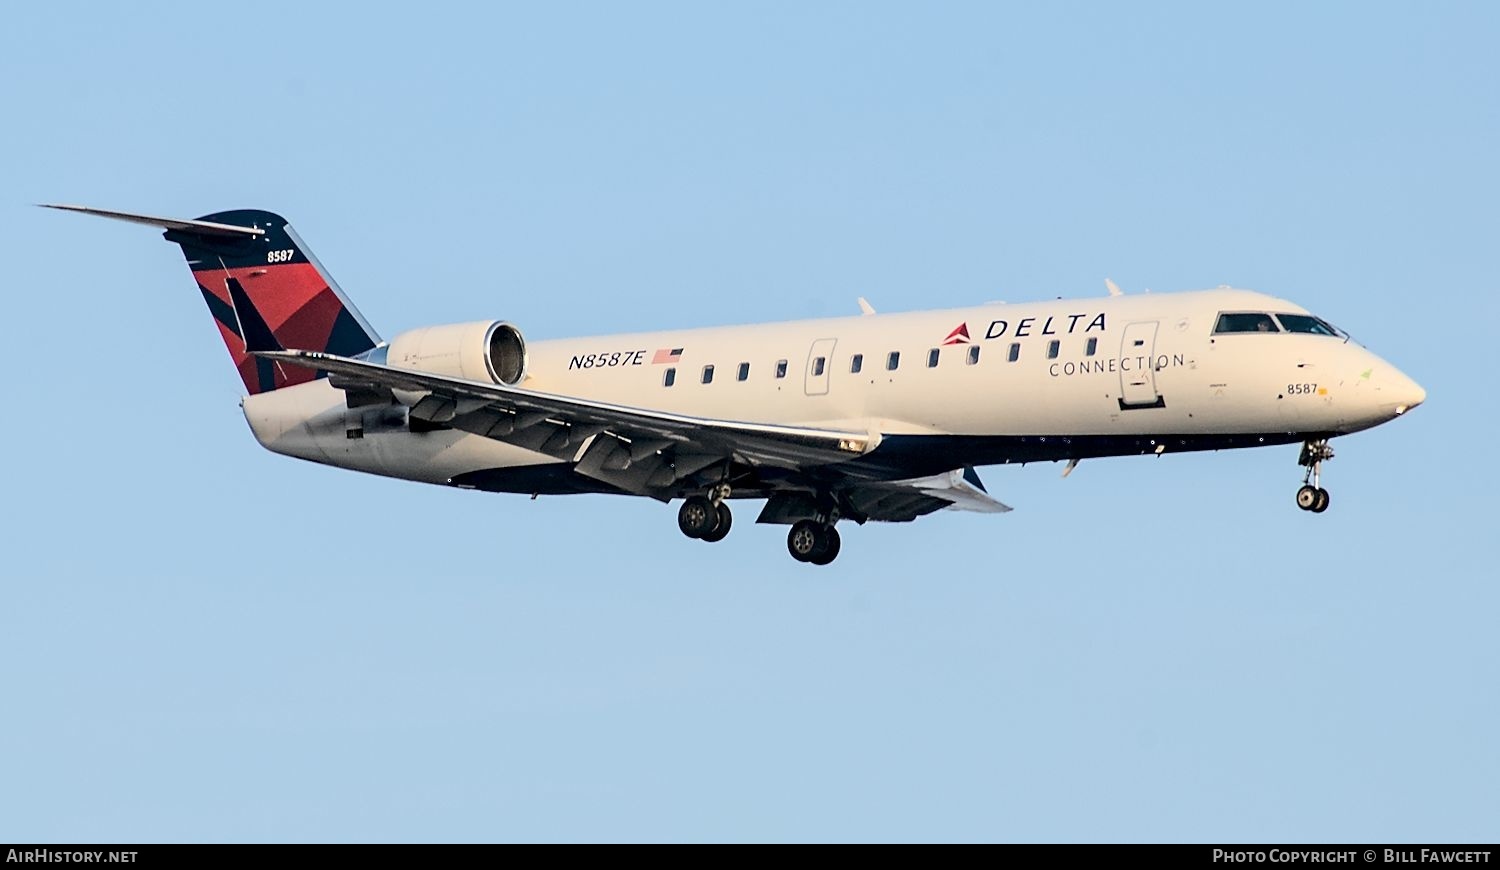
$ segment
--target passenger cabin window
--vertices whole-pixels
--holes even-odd
[[[895,371],[899,367],[900,359],[900,353],[897,351],[893,351],[888,354],[887,365],[887,369],[890,371]]]
[[[663,377],[663,387],[672,387],[675,382],[676,370],[674,367],[665,369]]]
[[[822,376],[825,370],[826,358],[821,356],[820,356],[813,359],[812,372],[813,376]]]
[[[785,358],[777,361],[775,372],[775,376],[778,380],[786,377],[788,366],[788,362]]]
[[[743,362],[738,365],[737,378],[738,381],[746,381],[748,378],[750,370],[750,364],[747,362]]]
[[[981,349],[980,345],[974,344],[967,349],[966,362],[969,365],[975,365],[979,361]]]
[[[713,381],[714,371],[714,367],[712,364],[703,366],[701,382],[704,384],[709,384]]]
[[[1280,331],[1275,322],[1268,313],[1222,313],[1219,317],[1214,329],[1214,334],[1251,333],[1272,333]]]
[[[1055,359],[1058,357],[1060,350],[1060,340],[1053,340],[1049,342],[1047,354],[1047,359]]]
[[[862,368],[863,358],[863,354],[856,354],[851,357],[850,368],[850,372],[856,374],[861,372]]]
[[[1098,343],[1097,337],[1090,337],[1086,344],[1086,356],[1093,356],[1096,354]]]
[[[1324,335],[1336,337],[1343,337],[1341,331],[1319,318],[1310,315],[1292,314],[1277,314],[1276,317],[1287,332],[1309,334]]]
[[[1013,343],[1009,346],[1008,355],[1008,361],[1013,363],[1018,361],[1020,355],[1021,345],[1018,343]]]
[[[932,368],[936,367],[938,364],[940,356],[940,348],[931,348],[927,357],[927,367]]]

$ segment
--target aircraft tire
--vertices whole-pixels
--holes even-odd
[[[732,525],[732,514],[727,502],[720,502],[716,508],[717,525],[709,532],[701,536],[702,541],[713,543],[723,540],[728,534]]]
[[[793,558],[800,562],[810,562],[819,551],[826,539],[822,532],[822,525],[811,520],[803,519],[794,524],[788,534],[787,545],[789,551]]]
[[[822,566],[830,564],[838,555],[841,549],[841,538],[835,526],[823,526],[824,542],[818,553],[808,560],[813,564]]]
[[[713,532],[719,523],[719,518],[716,508],[708,498],[700,495],[687,497],[679,510],[678,519],[679,527],[683,534],[690,538],[702,539]]]

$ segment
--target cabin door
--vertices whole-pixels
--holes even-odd
[[[805,393],[810,396],[825,395],[829,392],[829,378],[833,361],[832,354],[837,340],[833,338],[815,340],[811,347],[805,371]]]
[[[1128,323],[1124,331],[1120,353],[1121,398],[1119,403],[1122,410],[1135,408],[1162,407],[1164,403],[1157,390],[1155,378],[1155,341],[1159,325],[1158,321]]]

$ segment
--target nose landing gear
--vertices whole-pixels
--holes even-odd
[[[1326,511],[1330,503],[1330,493],[1321,487],[1321,463],[1333,459],[1334,453],[1326,438],[1305,442],[1299,458],[1299,464],[1306,467],[1303,486],[1297,491],[1296,500],[1298,507],[1306,512],[1321,513]]]

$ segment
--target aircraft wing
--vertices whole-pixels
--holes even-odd
[[[354,391],[398,391],[421,395],[408,412],[415,418],[492,438],[577,463],[577,472],[632,492],[670,499],[669,489],[679,480],[725,460],[792,469],[849,461],[872,451],[881,440],[878,433],[712,419],[619,405],[388,366],[369,361],[305,350],[256,350],[257,355],[278,362],[328,372],[333,386]]]

